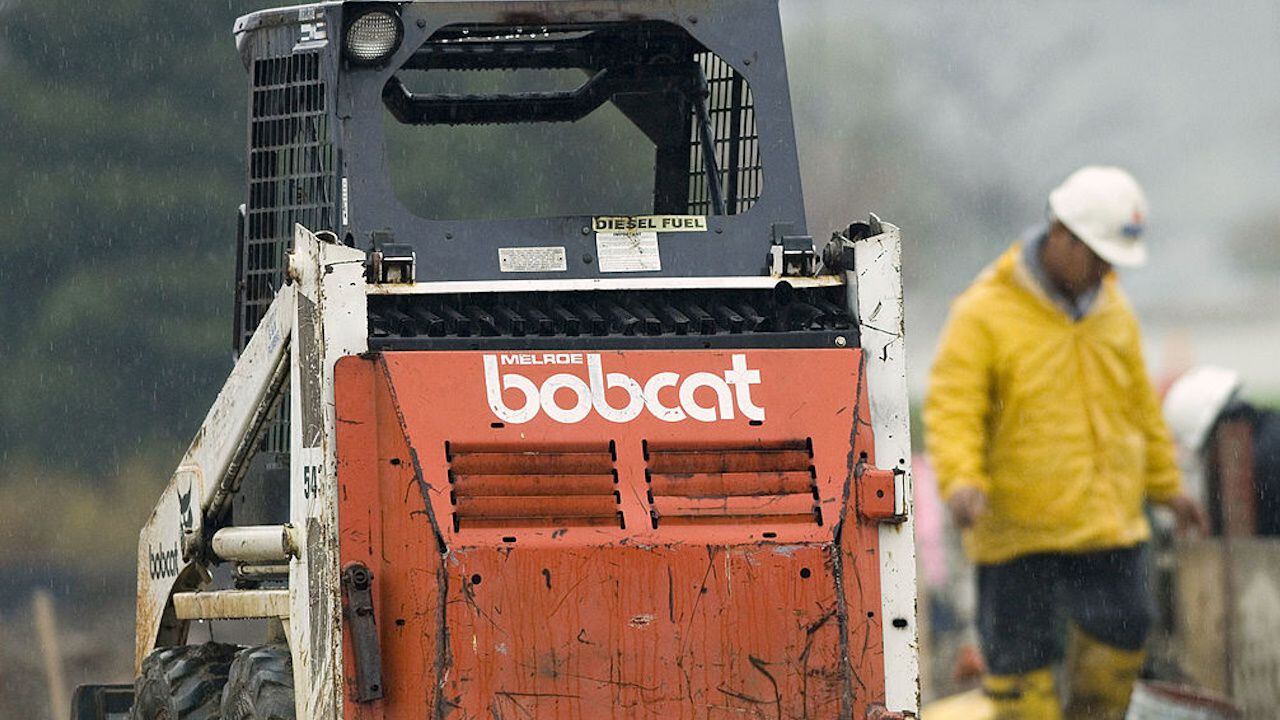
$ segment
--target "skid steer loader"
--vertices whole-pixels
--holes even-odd
[[[806,227],[777,0],[423,0],[381,3],[347,0],[256,12],[237,21],[234,36],[248,74],[247,188],[237,247],[236,364],[139,537],[135,685],[80,687],[77,717],[192,718],[904,718],[917,712],[916,623],[898,229],[871,216],[816,246]],[[188,631],[248,620],[250,642],[193,642]],[[592,143],[563,140],[584,127]]]

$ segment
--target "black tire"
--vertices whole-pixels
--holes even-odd
[[[240,646],[208,642],[207,644],[164,647],[153,652],[143,661],[142,672],[135,682],[134,703],[130,713],[131,720],[219,720],[221,695],[232,661]]]
[[[296,715],[291,657],[287,648],[279,645],[268,645],[247,648],[241,651],[232,663],[228,681],[224,688],[221,703],[221,720],[295,720]]]

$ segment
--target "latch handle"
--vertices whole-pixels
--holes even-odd
[[[383,697],[383,690],[380,648],[374,614],[374,608],[371,591],[372,573],[363,563],[356,562],[345,566],[342,573],[342,586],[344,618],[351,633],[352,646],[356,672],[356,701],[366,703]]]

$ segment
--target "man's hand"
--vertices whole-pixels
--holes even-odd
[[[1203,536],[1207,536],[1210,531],[1208,519],[1201,505],[1190,496],[1184,493],[1180,493],[1159,504],[1161,504],[1170,509],[1175,516],[1178,533],[1183,534],[1193,529]]]
[[[958,489],[953,493],[947,503],[954,522],[962,529],[970,527],[987,511],[987,495],[981,488],[967,486]]]

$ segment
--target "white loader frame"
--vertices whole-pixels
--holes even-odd
[[[876,467],[895,473],[895,515],[904,518],[902,522],[881,524],[879,531],[880,552],[883,635],[887,710],[895,712],[919,713],[919,680],[915,544],[912,499],[910,421],[907,389],[901,258],[901,236],[899,228],[871,216],[872,236],[854,243],[854,268],[848,283],[856,289],[857,306],[854,314],[858,321],[865,362]]]
[[[289,283],[281,288],[237,362],[139,536],[135,671],[156,647],[184,643],[192,619],[279,618],[288,638],[292,657],[299,718],[337,718],[341,707],[341,606],[337,549],[335,425],[332,373],[336,359],[366,350],[367,322],[364,253],[320,238],[298,225],[289,265]],[[218,536],[205,524],[234,493],[288,380],[290,393],[290,523],[282,528],[224,528]],[[272,537],[281,562],[288,562],[288,590],[201,590],[212,580],[208,568],[215,547],[263,560],[272,557]]]

